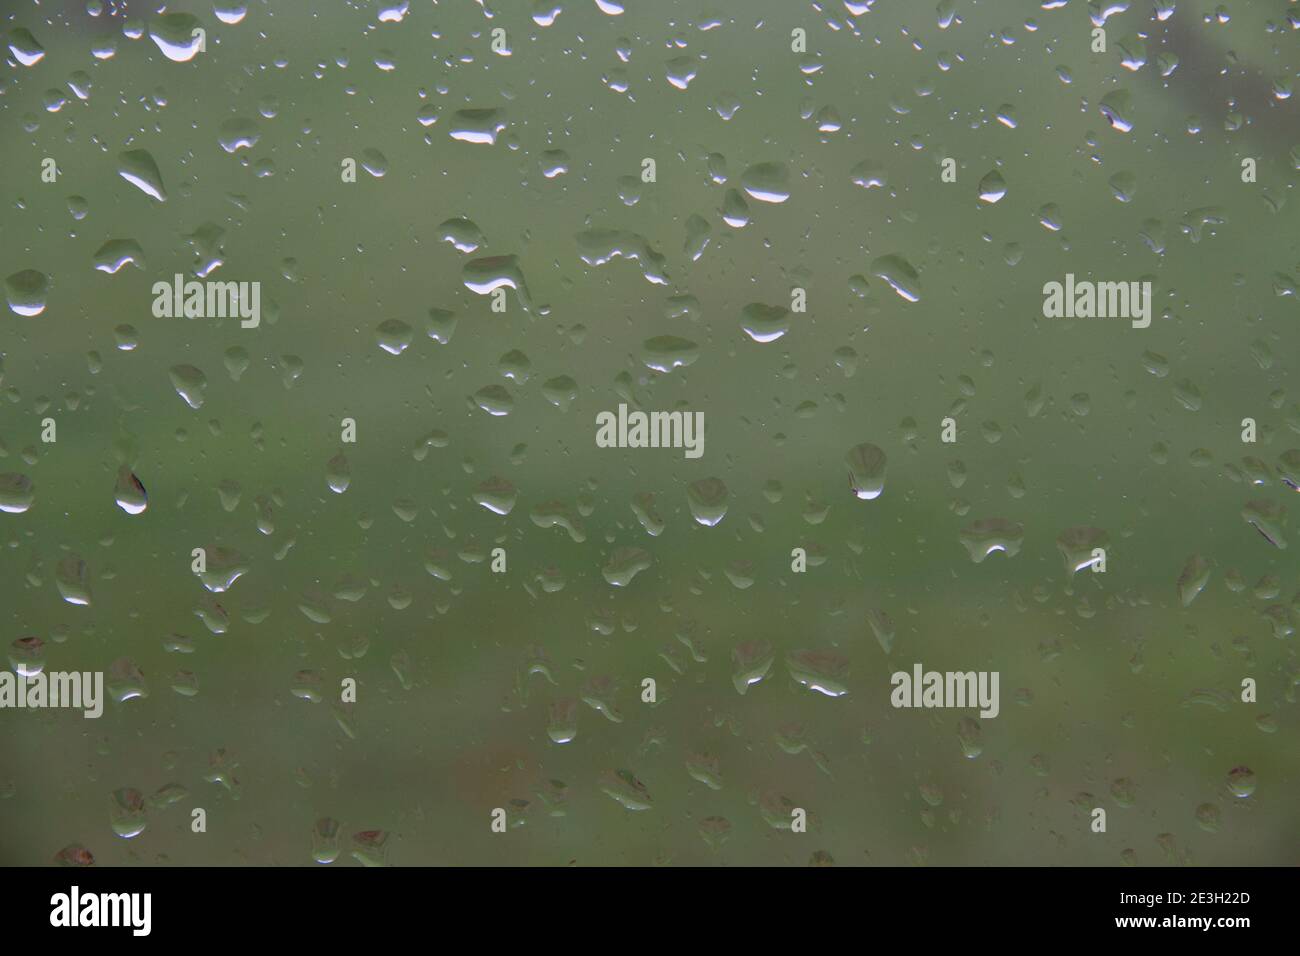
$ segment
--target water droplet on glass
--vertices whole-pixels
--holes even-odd
[[[876,258],[871,265],[871,273],[885,281],[900,297],[911,303],[917,303],[921,298],[919,277],[916,271],[907,260],[897,255],[887,255]]]
[[[329,817],[323,817],[316,820],[313,825],[311,841],[312,849],[312,857],[315,862],[321,864],[331,864],[337,860],[341,852],[340,832],[341,828],[339,821]]]
[[[89,573],[86,563],[76,553],[61,558],[56,569],[56,584],[63,600],[70,604],[88,607],[92,602],[89,581]]]
[[[130,839],[140,835],[147,827],[147,821],[145,801],[141,792],[133,788],[122,788],[112,792],[110,806],[110,821],[114,833],[120,837]]]
[[[841,697],[849,691],[846,685],[849,668],[848,658],[833,652],[809,650],[794,650],[786,655],[786,665],[793,680],[800,685],[829,697]]]
[[[741,185],[747,195],[756,200],[769,203],[783,203],[789,198],[788,171],[785,164],[776,162],[763,162],[748,167],[741,176]]]
[[[629,770],[620,769],[606,771],[600,775],[598,786],[601,791],[612,798],[626,809],[636,811],[652,809],[653,802],[644,784]]]
[[[29,510],[34,500],[34,485],[28,476],[18,473],[0,473],[0,512],[11,514],[22,514]]]
[[[46,307],[49,288],[49,279],[45,274],[33,269],[27,269],[12,274],[7,277],[4,284],[6,300],[10,309],[14,314],[26,317],[33,317],[42,314]]]
[[[848,468],[850,489],[857,498],[863,500],[871,500],[880,496],[883,492],[886,474],[886,456],[882,449],[872,443],[862,443],[853,447],[846,455],[845,461]]]
[[[789,309],[779,306],[771,306],[759,303],[751,303],[743,307],[741,317],[741,327],[753,341],[760,343],[768,343],[778,340],[788,331],[791,313]]]
[[[974,563],[980,563],[991,554],[1002,553],[1012,557],[1019,553],[1023,541],[1024,531],[1022,524],[1004,518],[977,519],[961,531],[960,540]]]
[[[720,478],[705,478],[692,483],[688,488],[687,493],[688,504],[692,515],[698,524],[708,527],[716,526],[726,514],[729,500],[729,490]]]
[[[118,506],[129,515],[136,515],[145,511],[147,507],[147,493],[142,483],[129,467],[124,465],[119,469],[115,489],[115,500]]]
[[[189,407],[196,410],[202,407],[207,383],[206,375],[199,369],[191,365],[175,365],[169,371],[169,375],[173,388]]]
[[[413,332],[412,327],[407,323],[398,319],[389,319],[380,323],[376,328],[376,341],[381,349],[393,355],[401,355],[411,343]]]
[[[1237,766],[1230,771],[1227,778],[1227,787],[1230,793],[1235,797],[1242,799],[1252,796],[1256,789],[1256,774],[1247,766]]]
[[[994,169],[985,175],[978,184],[978,196],[983,203],[994,204],[1000,201],[1006,195],[1007,187],[1004,179],[998,170]]]
[[[732,652],[732,680],[737,692],[744,695],[750,687],[762,681],[768,676],[775,657],[774,649],[770,642],[762,640],[750,640],[736,645]]]
[[[167,195],[159,169],[153,157],[147,150],[138,149],[124,152],[119,155],[118,164],[119,175],[150,197],[160,202],[166,201]]]
[[[153,17],[150,22],[149,35],[166,57],[174,62],[187,62],[193,59],[200,50],[203,42],[199,21],[194,16],[183,13],[167,13]]]

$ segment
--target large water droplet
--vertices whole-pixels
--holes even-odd
[[[124,465],[119,469],[115,489],[115,500],[118,506],[129,515],[139,514],[147,509],[147,493],[142,483],[129,467]]]
[[[165,13],[152,18],[149,28],[150,37],[167,58],[175,62],[189,62],[199,53],[203,43],[203,34],[198,20],[194,16],[183,13]]]
[[[34,486],[30,478],[22,473],[0,473],[0,512],[12,514],[19,514],[27,512],[34,501]]]
[[[883,492],[886,474],[886,456],[882,449],[871,443],[863,443],[853,447],[846,455],[845,461],[849,471],[849,485],[856,497],[863,500],[871,500],[880,496]]]
[[[598,781],[598,788],[628,810],[640,811],[652,808],[653,802],[645,786],[631,771],[620,769],[603,772]]]
[[[496,143],[498,136],[507,126],[502,110],[491,108],[487,109],[462,109],[454,113],[448,131],[451,138],[465,143],[490,145]]]
[[[207,385],[206,375],[199,369],[191,365],[175,365],[169,371],[169,376],[174,389],[190,408],[198,410],[204,404],[204,395]]]
[[[153,157],[147,150],[137,149],[124,152],[119,155],[118,175],[158,202],[166,201],[167,195],[159,169]]]
[[[122,838],[131,839],[141,834],[147,827],[147,819],[145,801],[141,792],[133,788],[123,788],[113,792],[110,804],[110,821],[114,833]]]
[[[642,346],[642,362],[646,367],[658,372],[667,373],[677,368],[690,366],[700,357],[700,347],[693,341],[676,336],[664,335],[645,340]]]
[[[973,562],[980,563],[991,554],[1004,552],[1009,558],[1019,553],[1023,541],[1024,531],[1022,524],[1004,518],[977,519],[961,531],[960,538],[961,542],[968,552]]]
[[[741,176],[741,185],[747,195],[756,200],[771,203],[783,203],[789,198],[788,171],[785,164],[777,162],[765,162],[749,166]]]
[[[919,275],[907,260],[897,255],[887,255],[876,258],[871,265],[871,273],[885,281],[897,294],[908,302],[917,303],[921,298]]]
[[[849,668],[848,658],[834,652],[809,650],[795,650],[786,655],[786,664],[792,679],[800,685],[829,697],[841,697],[849,691],[846,684]]]
[[[31,317],[39,315],[45,310],[49,287],[49,279],[45,274],[33,269],[26,269],[9,275],[4,282],[6,301],[11,311],[20,316]]]
[[[75,554],[70,554],[61,559],[57,565],[55,577],[58,590],[63,600],[70,604],[88,607],[92,602],[89,581],[89,573],[85,561]]]
[[[769,343],[781,338],[789,330],[790,310],[780,306],[771,306],[759,303],[751,303],[742,308],[741,325],[746,334],[754,341],[760,343]]]
[[[730,494],[726,484],[718,477],[697,480],[688,487],[687,494],[688,504],[692,515],[698,524],[708,527],[716,526],[726,515]]]

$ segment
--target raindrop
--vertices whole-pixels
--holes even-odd
[[[45,311],[50,281],[46,275],[36,270],[26,269],[9,275],[5,281],[5,294],[7,303],[11,311],[19,316],[30,317],[38,316]]]
[[[120,837],[130,839],[140,835],[147,827],[147,821],[145,801],[141,792],[133,788],[123,788],[112,792],[110,807],[110,822],[114,833]]]
[[[695,481],[688,487],[687,496],[690,511],[697,523],[707,527],[716,526],[726,514],[729,498],[729,491],[725,483],[720,478],[706,478]]]
[[[1004,179],[998,171],[994,169],[985,175],[978,184],[978,194],[981,201],[990,204],[996,204],[1006,195],[1007,187]]]
[[[802,686],[832,698],[843,696],[849,692],[846,683],[849,667],[848,659],[838,653],[810,650],[795,650],[786,655],[786,665],[793,680]]]
[[[22,473],[0,473],[0,512],[11,514],[22,514],[29,510],[34,500],[34,486],[30,478]]]
[[[887,255],[876,258],[871,264],[871,273],[885,281],[899,296],[911,303],[917,303],[921,298],[919,277],[916,271],[908,261],[897,255]]]
[[[1024,530],[1022,524],[1003,518],[988,518],[974,521],[960,532],[960,540],[974,563],[980,563],[991,554],[1000,552],[1012,557],[1019,553],[1023,540]]]
[[[159,169],[153,157],[147,150],[138,149],[124,152],[119,155],[118,171],[120,176],[152,198],[160,202],[166,201],[167,195]]]
[[[789,330],[790,310],[780,306],[771,306],[759,303],[750,303],[742,309],[741,326],[750,339],[759,343],[769,343],[781,338]]]
[[[129,515],[135,515],[144,512],[147,507],[147,493],[142,483],[129,467],[124,465],[119,469],[115,489],[115,500],[118,506]]]
[[[652,809],[653,802],[644,784],[634,776],[633,772],[623,769],[606,771],[600,775],[598,786],[601,791],[612,798],[626,809],[636,811]],[[598,0],[598,3],[605,3],[609,0]]]
[[[846,455],[845,461],[848,468],[850,489],[857,498],[863,500],[872,500],[883,494],[886,472],[886,456],[882,449],[872,443],[863,443],[853,447]]]
[[[64,601],[72,605],[87,606],[92,603],[89,581],[89,573],[86,563],[77,554],[71,554],[60,560],[56,569],[55,579],[58,590]]]
[[[199,22],[194,16],[183,13],[169,13],[156,16],[150,21],[149,32],[150,37],[167,58],[175,62],[187,62],[193,59],[200,51],[202,44],[202,33]]]
[[[741,186],[750,198],[767,203],[783,203],[789,198],[788,171],[784,163],[766,162],[749,166],[741,176]]]
[[[196,410],[202,407],[207,383],[206,375],[196,367],[189,365],[175,365],[168,371],[173,388],[189,407]]]
[[[1242,799],[1252,796],[1256,789],[1256,774],[1247,766],[1237,766],[1230,771],[1227,778],[1227,787],[1230,793],[1235,797]]]

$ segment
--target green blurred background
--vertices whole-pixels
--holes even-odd
[[[1,318],[0,471],[27,474],[37,487],[30,511],[0,517],[0,611],[9,640],[42,636],[49,670],[103,670],[125,657],[142,669],[150,692],[87,722],[77,713],[0,711],[0,863],[43,864],[78,843],[100,863],[311,865],[313,821],[340,820],[344,866],[351,833],[384,829],[390,864],[808,864],[939,865],[1300,863],[1299,663],[1264,612],[1295,624],[1296,549],[1276,550],[1240,517],[1247,500],[1296,501],[1271,466],[1300,440],[1290,369],[1297,352],[1297,230],[1296,7],[1278,0],[1216,6],[1183,0],[1165,21],[1143,0],[1106,20],[1107,53],[1092,53],[1088,4],[958,3],[948,28],[932,3],[884,3],[857,17],[837,3],[631,0],[620,17],[574,0],[544,29],[529,2],[413,1],[399,22],[380,22],[401,4],[252,3],[238,24],[192,3],[208,47],[188,62],[170,62],[147,34],[151,7],[5,1],[3,28],[26,27],[47,51],[32,67],[9,58],[0,99],[0,272],[39,269],[51,282],[43,314]],[[219,281],[262,281],[263,323],[153,318],[151,284],[197,266],[193,235],[221,228]],[[892,710],[889,673],[925,668],[1000,671],[1002,705],[973,760],[958,745],[959,710]],[[596,448],[594,416],[625,401],[619,375],[643,408],[704,411],[706,454]],[[1145,331],[1120,320],[1044,320],[1041,287],[1068,272],[1111,281],[1154,279],[1157,316]],[[480,255],[516,255],[538,309],[497,312],[462,284],[463,256],[440,238],[440,222],[467,216],[487,238]],[[243,553],[249,570],[218,602],[230,613],[229,632],[213,635],[193,611],[205,599],[189,551],[220,545]],[[666,257],[669,285],[648,284],[633,261],[584,266],[576,236],[591,227],[637,232]],[[723,193],[760,161],[787,165],[790,200],[755,203],[744,229],[722,222]],[[604,675],[618,682],[619,724],[582,703],[574,742],[548,740],[547,704]],[[128,841],[110,827],[112,793],[176,783],[189,794]],[[793,683],[782,658],[793,649],[831,650],[849,659],[848,694],[830,700]],[[1055,538],[1081,524],[1109,533],[1108,573],[1066,575]],[[1022,551],[972,563],[958,535],[975,518],[1021,521]],[[867,440],[889,455],[885,494],[862,502],[848,492],[844,453]],[[739,324],[746,303],[786,304],[797,286],[809,301],[777,342],[751,342]],[[767,680],[738,696],[730,679],[732,647],[767,640],[777,656]],[[360,685],[345,734],[333,707],[290,694],[299,670],[317,671],[329,696],[350,676]],[[685,488],[705,476],[725,481],[731,505],[716,528],[691,521]],[[694,364],[662,375],[640,361],[645,340],[666,334],[699,344]],[[454,111],[499,107],[508,126],[493,146],[455,141]],[[118,176],[119,152],[150,151],[169,193],[159,204]],[[880,255],[901,255],[920,274],[921,301],[909,304],[869,273]],[[69,551],[87,561],[94,603],[78,608],[59,599],[54,568]],[[643,781],[654,807],[630,812],[600,791],[601,774],[622,768]],[[556,499],[584,512],[585,542],[533,524],[529,511]],[[607,585],[600,570],[618,547],[643,547],[654,560],[626,589]],[[150,493],[148,510],[130,517],[113,504],[117,468],[125,459]],[[474,504],[474,488],[495,475],[516,485],[519,503],[503,518]],[[144,267],[96,272],[94,252],[117,237],[140,243]],[[806,835],[770,826],[761,807],[783,797],[814,815]],[[1184,608],[1176,580],[1193,553],[1214,566],[1206,591]],[[206,402],[191,410],[168,381],[177,364],[206,373]],[[1116,88],[1130,92],[1134,130],[1113,130],[1096,104]],[[413,327],[412,346],[396,357],[376,345],[376,326],[395,318]],[[257,144],[229,155],[218,144],[222,122],[253,119]],[[469,542],[508,549],[507,574],[454,557]],[[489,417],[467,397],[497,383],[515,397],[510,415]],[[340,182],[340,161],[379,150],[388,171]],[[713,240],[698,262],[682,251],[690,215],[710,221]],[[668,528],[651,538],[629,506],[651,491]],[[724,786],[712,791],[686,771],[693,753],[716,756]],[[545,400],[541,383],[567,374],[579,387],[567,411]],[[532,360],[527,383],[506,382],[497,359],[515,348]],[[887,656],[866,623],[873,608],[890,614],[898,636]],[[459,315],[448,344],[423,334],[431,307]],[[237,762],[235,790],[204,780],[222,747]],[[353,474],[346,494],[330,493],[326,463],[342,449]],[[630,206],[619,195],[648,156],[658,172]],[[667,60],[700,58],[688,90],[666,82]],[[981,203],[976,184],[996,167],[1008,185],[1000,203]],[[520,676],[533,646],[546,649],[554,679]],[[793,575],[790,549],[814,544],[826,562]],[[1246,766],[1258,787],[1244,800],[1227,791],[1229,771]],[[1193,241],[1179,223],[1207,206],[1220,218]],[[884,170],[886,186],[865,190],[851,180],[864,160]],[[699,832],[705,818],[725,817],[731,837],[714,847]],[[1147,63],[1126,69],[1120,44],[1143,35]],[[173,693],[171,675],[184,667],[199,678],[196,698]],[[273,534],[258,533],[256,497],[275,498]],[[567,787],[561,816],[536,796],[549,780]],[[355,604],[332,596],[345,575],[370,585]],[[425,571],[426,553],[450,552],[450,583]],[[566,151],[568,173],[544,178],[544,151]],[[237,383],[224,368],[231,347],[252,360]],[[1164,224],[1161,254],[1140,238],[1149,219]],[[755,583],[738,589],[724,570],[746,560]],[[1266,484],[1250,487],[1244,457],[1267,463]],[[220,506],[221,481],[244,489],[234,512]],[[711,153],[726,157],[727,186],[709,180]],[[78,69],[93,81],[86,101],[67,92]],[[1131,174],[1132,201],[1118,202],[1110,178]],[[301,612],[304,595],[329,609],[326,625]],[[114,328],[135,328],[139,348],[118,350]],[[938,422],[952,414],[960,440],[941,445]],[[1237,703],[1242,678],[1258,681],[1258,703]],[[342,418],[357,420],[357,444],[339,445]],[[194,655],[166,652],[175,633],[192,638]],[[642,677],[657,679],[658,704],[639,701]],[[1091,808],[1108,810],[1107,833],[1089,832]],[[553,594],[535,582],[549,568],[566,580]],[[1258,444],[1240,442],[1245,416],[1260,423]],[[505,29],[510,56],[491,52],[492,28]],[[940,182],[941,158],[957,159],[957,183]],[[208,811],[207,833],[189,832],[192,808]],[[1258,182],[1241,182],[1242,158],[1258,159]],[[40,442],[42,418],[57,419],[58,442]],[[40,182],[42,158],[57,160],[58,182]],[[790,51],[792,29],[807,30],[807,55]],[[1179,67],[1162,79],[1158,54],[1177,54]],[[1025,396],[1038,385],[1045,403],[1031,418]],[[518,825],[492,834],[494,807]],[[390,664],[409,657],[407,690]],[[677,637],[694,629],[699,662]],[[841,128],[818,132],[826,106]],[[448,440],[416,455],[434,429]]]

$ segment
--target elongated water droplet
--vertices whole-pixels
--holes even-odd
[[[921,296],[919,275],[907,260],[897,255],[886,255],[876,258],[871,265],[871,273],[885,281],[900,297],[912,304],[920,301]]]
[[[747,195],[756,200],[769,203],[784,203],[789,197],[788,170],[784,163],[766,162],[753,165],[745,170],[741,178],[741,185]]]
[[[786,663],[791,677],[795,682],[808,689],[829,697],[839,697],[848,693],[847,680],[849,669],[848,659],[837,653],[827,651],[795,650],[786,655]]]
[[[153,157],[147,150],[137,149],[124,152],[119,155],[118,171],[120,176],[152,198],[160,202],[166,201],[167,195],[159,169]]]
[[[688,488],[687,497],[691,513],[697,523],[707,527],[715,526],[726,516],[730,494],[726,484],[719,478],[705,478],[692,483]]]
[[[759,303],[750,303],[742,309],[741,322],[742,328],[753,341],[760,343],[769,343],[781,338],[789,330],[790,310],[780,306],[771,306]]]
[[[191,365],[177,365],[168,370],[171,382],[178,395],[184,400],[189,407],[196,410],[202,407],[207,383],[206,375],[199,369]]]
[[[129,515],[135,515],[144,512],[147,507],[147,493],[142,483],[129,467],[124,465],[119,469],[115,489],[115,499],[118,506]]]
[[[846,455],[845,461],[848,468],[850,489],[859,500],[872,500],[880,496],[883,492],[886,474],[886,456],[882,449],[871,443],[863,443],[853,447]]]
[[[167,58],[175,62],[187,62],[193,59],[198,53],[202,44],[202,35],[199,22],[194,16],[183,13],[168,13],[154,16],[150,21],[149,32],[150,37]]]

